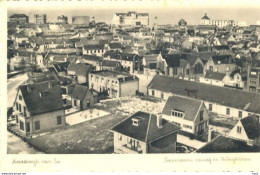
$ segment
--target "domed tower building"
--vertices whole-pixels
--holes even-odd
[[[207,15],[207,13],[205,13],[205,14],[201,19],[201,24],[204,25],[210,25],[210,19]]]

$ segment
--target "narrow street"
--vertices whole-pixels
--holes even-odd
[[[29,146],[29,145],[18,137],[8,132],[7,133],[8,136],[7,141],[7,153],[10,154],[38,154],[42,153]],[[28,79],[28,77],[26,73],[24,74],[18,75],[7,80],[7,95],[8,95],[7,107],[11,107],[13,105],[16,95],[18,86]]]
[[[28,79],[28,77],[26,73],[24,74],[18,75],[7,80],[7,95],[8,99],[7,103],[7,107],[11,107],[13,105],[15,98],[18,86],[22,84],[22,83]]]
[[[25,142],[18,137],[8,132],[7,133],[8,137],[7,142],[8,142],[7,147],[7,154],[43,154],[43,153],[36,150],[30,146]]]

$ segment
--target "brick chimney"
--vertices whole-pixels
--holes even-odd
[[[162,128],[162,114],[160,113],[159,112],[156,116],[156,120],[157,118],[156,123],[158,128]]]

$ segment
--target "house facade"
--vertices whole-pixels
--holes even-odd
[[[93,106],[96,101],[95,100],[93,92],[86,86],[79,85],[75,85],[75,86],[72,92],[71,97],[72,107],[77,109],[80,110],[85,110]]]
[[[162,117],[167,120],[175,124],[180,127],[181,127],[181,130],[194,136],[205,136],[208,132],[209,117],[208,112],[205,105],[203,101],[186,97],[173,95],[168,98],[162,111]]]
[[[176,153],[176,148],[177,132],[179,129],[179,127],[163,119],[160,114],[156,115],[143,112],[140,111],[124,120],[110,129],[110,130],[114,135],[114,153],[119,154],[136,154],[159,153]]]
[[[105,45],[100,44],[98,45],[90,45],[84,46],[82,51],[83,53],[83,55],[94,55],[102,57],[106,51],[107,50],[105,46]]]
[[[43,82],[45,83],[40,83],[23,85],[19,86],[16,99],[14,104],[16,123],[18,125],[21,132],[26,135],[31,135],[43,131],[60,127],[65,126],[65,112],[63,108],[63,104],[59,86],[55,86],[48,82]]]
[[[123,13],[115,13],[112,20],[112,24],[117,25],[135,26],[148,26],[149,24],[149,13],[139,13],[132,11],[133,12]]]
[[[205,75],[207,71],[223,73],[230,73],[234,71],[237,67],[231,55],[218,55],[210,57],[206,64],[205,63],[204,70],[204,75]]]
[[[151,81],[148,86],[148,95],[153,97],[165,99],[165,100],[171,95],[178,95],[182,96],[195,98],[201,100],[203,100],[206,107],[209,112],[213,112],[221,115],[230,117],[243,118],[249,115],[254,114],[260,114],[260,110],[259,106],[260,100],[260,96],[257,94],[239,90],[238,89],[223,87],[209,85],[197,82],[183,80],[166,76],[155,75]]]
[[[247,91],[249,92],[260,93],[260,67],[253,67],[249,66],[248,68],[247,81]]]
[[[139,89],[139,79],[135,76],[129,74],[113,71],[105,70],[101,70],[103,71],[96,71],[89,73],[89,87],[94,90],[98,92],[107,92],[109,97],[114,98],[116,98],[126,96],[131,96],[136,94],[136,93]]]
[[[249,145],[255,145],[260,146],[260,124],[259,120],[260,116],[255,115],[251,115],[239,120],[237,123],[229,133],[229,137],[246,142]]]

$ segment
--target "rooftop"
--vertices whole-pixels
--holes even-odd
[[[163,92],[169,92],[175,94],[192,97],[205,101],[221,104],[227,106],[232,107],[243,110],[260,114],[260,110],[259,106],[260,102],[260,94],[252,93],[235,89],[224,87],[214,86],[206,84],[184,80],[178,79],[172,77],[157,75],[156,74],[148,86],[149,89],[159,90]]]
[[[246,152],[258,152],[260,151],[260,147],[256,146],[250,146],[245,142],[222,136],[219,136],[214,140],[198,150],[197,151],[197,152],[202,153],[229,153]]]
[[[125,120],[121,122],[115,126],[111,128],[112,131],[117,132],[122,134],[147,143],[154,141],[158,139],[171,133],[173,133],[181,129],[177,126],[163,119],[162,120],[162,127],[158,127],[157,124],[157,117],[156,115],[143,112],[139,111]],[[137,121],[139,117],[140,121],[139,125],[133,125],[133,119],[137,119]]]
[[[162,114],[164,114],[170,116],[171,116],[171,112],[174,108],[174,110],[183,111],[184,113],[183,119],[191,121],[194,121],[200,107],[203,102],[200,100],[185,97],[175,96],[170,96],[167,100],[163,109]]]
[[[22,94],[27,108],[31,115],[48,112],[63,109],[63,105],[60,87],[54,85],[50,86],[49,82],[42,82],[44,83],[40,83],[21,85],[19,86],[19,90],[20,90]],[[41,95],[42,92],[44,92],[44,95]]]

